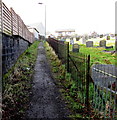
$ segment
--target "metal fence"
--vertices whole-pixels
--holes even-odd
[[[88,59],[88,56],[78,53],[76,57],[72,52],[69,52],[69,43],[64,43],[63,41],[59,41],[52,38],[50,38],[47,40],[48,42],[52,47],[55,51],[59,58],[60,60],[61,58],[62,63],[65,64],[66,68],[66,69],[70,74],[71,72],[71,76],[74,81],[74,87],[72,89],[72,93],[73,91],[72,97],[73,97],[77,96],[80,103],[81,101],[81,104],[86,104],[84,105],[89,106],[89,97],[88,99],[89,91],[87,94],[87,92],[89,88],[86,86],[88,85],[86,80],[88,80],[87,76],[88,74],[89,69],[87,68],[89,63],[88,63],[90,59]]]
[[[75,88],[73,92],[75,93],[75,92],[77,93],[73,96],[77,96],[78,101],[83,105],[87,106],[89,106],[89,99],[88,101],[89,97],[88,99],[89,91],[87,94],[88,89],[87,85],[89,86],[89,84],[87,84],[87,80],[88,80],[87,77],[89,69],[87,69],[88,61],[89,59],[87,58],[89,57],[83,54],[79,53],[78,52],[77,57],[75,54],[74,56],[72,52],[70,52],[69,57],[69,71],[71,74],[71,76],[75,83],[76,89]],[[86,107],[88,108],[90,107]]]
[[[111,119],[117,118],[117,67],[114,66],[116,65],[112,65],[108,64],[109,65],[103,64],[96,64],[91,67],[91,77],[93,81],[93,83],[90,83],[90,101],[92,106],[95,110],[96,112],[101,113],[99,114],[105,117],[103,118],[113,118]]]
[[[61,43],[61,42],[51,38],[49,38],[48,41],[48,43],[52,46],[56,53],[63,62],[64,63],[66,64],[66,68],[69,73],[71,73],[72,78],[74,81],[72,91],[73,94],[70,94],[74,97],[77,97],[77,99],[79,102],[80,103],[86,107],[89,112],[92,110],[94,110],[96,115],[96,113],[102,118],[109,118],[113,119],[117,118],[117,68],[113,65],[104,65],[98,64],[91,66],[90,65],[90,55],[88,55],[88,56],[81,53],[77,53],[69,52],[69,44],[67,43]]]
[[[60,58],[63,64],[68,62],[67,59],[68,61],[67,57],[68,58],[67,54],[68,56],[67,52],[68,54],[68,49],[67,48],[69,47],[68,44],[64,44],[64,42],[63,41],[59,41],[52,38],[50,38],[47,40],[48,42],[52,47],[55,51],[59,58],[59,60]],[[68,65],[67,63],[66,66]],[[68,69],[68,68],[67,67],[67,69]]]

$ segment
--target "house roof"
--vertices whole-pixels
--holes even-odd
[[[39,32],[36,28],[28,26],[28,29],[34,29],[38,34]]]
[[[45,29],[42,23],[36,23],[28,25],[30,26],[37,29],[39,31],[40,35],[45,35]]]
[[[63,32],[75,32],[75,29],[60,29],[55,31],[56,33]]]

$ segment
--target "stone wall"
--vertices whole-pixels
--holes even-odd
[[[21,37],[19,36],[10,36],[3,33],[0,33],[2,36],[2,74],[5,74],[15,63],[18,58],[28,47],[30,43]]]

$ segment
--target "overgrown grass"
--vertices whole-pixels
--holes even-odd
[[[90,113],[85,109],[85,105],[83,105],[83,94],[85,99],[86,95],[85,90],[82,85],[85,85],[86,83],[85,78],[81,76],[84,74],[85,74],[85,68],[86,70],[85,61],[85,54],[90,54],[91,56],[91,65],[96,63],[107,64],[115,64],[115,56],[112,55],[107,53],[102,52],[103,49],[104,51],[104,48],[86,48],[83,44],[80,49],[80,53],[76,53],[70,52],[70,54],[75,62],[79,69],[77,70],[82,71],[77,73],[78,74],[77,78],[77,82],[75,82],[75,74],[76,72],[74,70],[73,65],[69,66],[72,72],[70,74],[66,72],[65,65],[62,65],[62,64],[59,59],[59,65],[56,61],[57,60],[58,60],[57,56],[55,54],[52,49],[47,45],[46,44],[47,52],[48,59],[50,59],[50,63],[52,67],[52,69],[54,76],[58,82],[58,83],[61,87],[60,91],[61,91],[62,94],[67,102],[70,109],[72,110],[73,114],[68,117],[72,117],[76,119],[80,118],[91,119],[98,119],[104,117],[99,114],[100,113],[95,113],[95,111],[94,110],[90,108]],[[93,83],[90,83],[89,90],[90,88],[89,96],[92,103],[92,98],[94,94],[93,95],[94,90],[94,86]],[[83,88],[82,90],[81,88],[79,92],[77,89],[78,87]],[[81,94],[81,98],[80,96]],[[82,78],[84,79],[81,79]],[[78,86],[77,85],[78,83]]]
[[[56,82],[60,88],[60,91],[68,106],[71,111],[72,114],[68,117],[75,119],[83,118],[85,119],[89,118],[88,113],[86,110],[84,105],[78,100],[77,95],[77,89],[76,91],[77,87],[76,82],[72,79],[71,74],[66,71],[65,64],[64,66],[60,60],[59,60],[57,56],[53,50],[48,44],[47,42],[45,45],[47,57],[49,62],[51,66],[51,68],[53,75],[56,80]]]
[[[19,58],[16,63],[8,73],[3,76],[3,110],[3,119],[20,119],[22,118],[25,111],[27,107],[27,103],[29,100],[31,85],[32,76],[34,69],[34,67],[37,55],[37,49],[39,42],[40,41],[35,41]]]
[[[103,52],[104,49],[105,51],[105,48],[88,48],[84,46],[81,46],[80,48],[80,52],[84,54],[90,54],[91,56],[91,64],[93,64],[97,62],[103,64],[115,64],[115,55],[108,53]]]
[[[80,53],[86,54],[90,54],[91,56],[91,65],[97,63],[97,62],[103,64],[113,64],[114,66],[115,62],[116,58],[115,59],[116,55],[114,54],[112,54],[108,52],[106,53],[107,52],[103,52],[103,50],[110,51],[116,50],[115,49],[115,38],[111,38],[110,40],[107,40],[106,39],[106,37],[104,38],[97,38],[95,39],[93,38],[86,41],[93,41],[93,43],[94,47],[89,47],[89,48],[85,46],[87,45],[83,45],[81,41],[82,41],[82,40],[75,42],[78,43],[80,46]],[[106,40],[106,41],[106,46],[113,46],[113,48],[109,49],[101,48],[96,47],[98,48],[95,47],[100,45],[99,44],[99,43],[101,40]],[[72,51],[72,45],[70,45],[70,51]]]

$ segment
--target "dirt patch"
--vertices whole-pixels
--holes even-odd
[[[59,91],[55,83],[55,81],[52,77],[48,63],[47,59],[46,58],[45,51],[42,41],[39,45],[38,50],[38,55],[35,67],[35,73],[33,79],[33,83],[32,94],[30,103],[29,108],[26,113],[26,118],[31,119],[35,118],[40,119],[59,119],[68,118],[69,112],[66,108],[64,101],[62,101]]]

